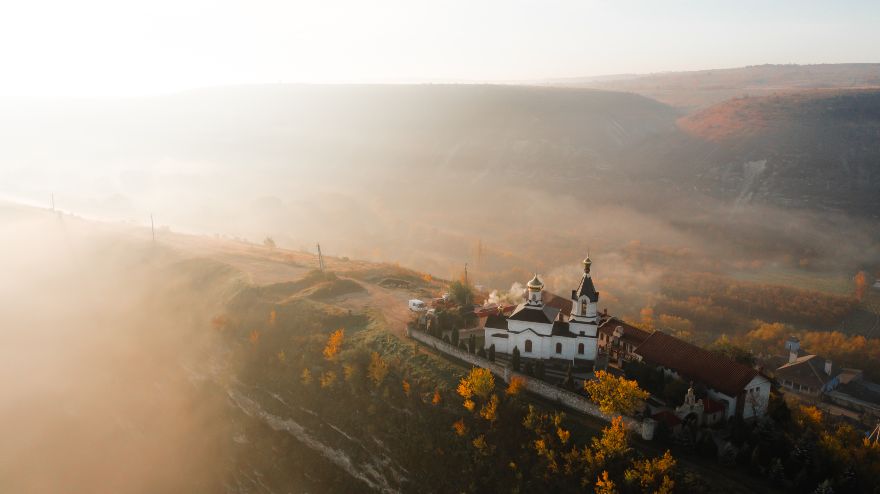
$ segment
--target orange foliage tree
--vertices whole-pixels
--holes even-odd
[[[864,297],[868,283],[866,274],[864,271],[860,271],[854,276],[855,290],[855,295],[858,300],[861,301],[865,298]]]
[[[323,354],[326,360],[331,361],[335,361],[341,348],[344,340],[344,329],[340,328],[329,335],[327,343],[323,351]]]
[[[526,383],[526,379],[521,376],[513,376],[510,381],[508,386],[505,392],[508,396],[515,396],[519,395],[522,389],[524,389]]]
[[[600,370],[595,372],[596,379],[584,381],[584,389],[592,401],[598,404],[600,411],[607,414],[620,413],[630,415],[634,413],[641,402],[649,397],[649,393],[639,388],[637,382],[633,380],[628,380],[622,377],[617,377],[605,371]]]

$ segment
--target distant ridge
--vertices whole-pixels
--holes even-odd
[[[880,63],[852,63],[848,64],[779,65],[759,65],[736,68],[658,73],[637,75],[628,74],[552,80],[546,84],[560,86],[581,87],[632,92],[646,96],[687,111],[705,107],[735,97],[747,95],[756,96],[796,90],[873,88],[880,87]]]

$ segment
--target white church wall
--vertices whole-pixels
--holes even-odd
[[[514,332],[518,333],[530,330],[539,335],[549,336],[552,331],[552,325],[544,323],[538,323],[512,320],[508,320],[508,330]]]
[[[575,357],[577,358],[591,360],[595,361],[597,356],[598,346],[598,339],[596,338],[578,337],[580,338],[576,338],[575,349]],[[579,343],[584,343],[584,354],[577,354],[576,350]]]

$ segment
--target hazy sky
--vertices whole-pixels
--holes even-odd
[[[309,1],[283,0],[156,0],[135,2],[122,0],[26,0],[0,3],[0,96],[110,96],[151,94],[201,86],[243,83],[322,82],[493,81],[728,67],[767,63],[880,62],[880,1],[652,1],[396,0]]]

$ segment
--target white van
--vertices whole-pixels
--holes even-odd
[[[427,308],[426,304],[420,300],[416,299],[410,299],[408,305],[410,310],[416,312],[421,312],[426,310]]]

